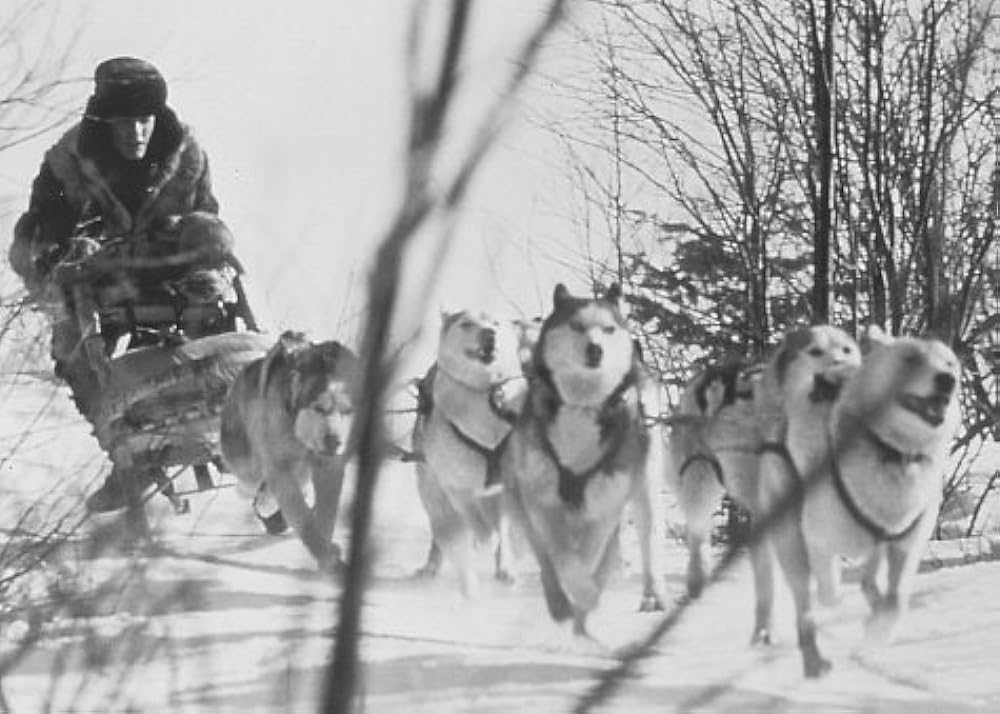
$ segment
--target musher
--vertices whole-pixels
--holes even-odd
[[[35,302],[54,301],[62,308],[54,320],[51,350],[56,375],[67,381],[80,412],[93,423],[100,402],[103,372],[115,349],[134,347],[164,339],[164,324],[180,324],[192,314],[187,307],[220,305],[241,271],[232,254],[232,236],[217,215],[220,205],[213,194],[207,156],[190,131],[167,104],[167,85],[161,73],[146,60],[119,56],[99,63],[94,74],[95,86],[83,116],[47,152],[33,185],[28,209],[17,221],[8,258]],[[109,246],[126,258],[145,260],[148,269],[87,280],[65,277],[60,271]],[[86,498],[91,512],[113,511],[126,506],[120,475],[112,471],[101,488]],[[194,337],[233,329],[232,315],[201,311],[199,321],[191,324]],[[100,308],[101,319],[82,319],[88,289]],[[143,488],[152,483],[155,476],[142,472],[133,474]]]

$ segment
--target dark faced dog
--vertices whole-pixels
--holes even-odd
[[[330,540],[343,480],[343,470],[351,428],[359,363],[355,353],[337,341],[310,343],[301,333],[285,332],[266,356],[246,366],[233,384],[222,411],[221,446],[223,457],[244,490],[253,493],[255,509],[270,533],[281,532],[290,524],[323,569],[337,568],[340,556]],[[310,482],[314,493],[314,508],[307,505],[306,490]]]

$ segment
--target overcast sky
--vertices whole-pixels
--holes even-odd
[[[169,80],[170,103],[208,148],[222,215],[236,233],[241,258],[248,268],[255,306],[272,328],[302,328],[319,337],[338,336],[343,315],[356,314],[361,304],[367,258],[388,221],[400,180],[399,163],[404,114],[403,43],[411,3],[401,0],[362,3],[325,0],[174,0],[168,3],[133,0],[98,0],[83,18],[72,18],[60,36],[77,35],[72,72],[87,78],[101,59],[127,53],[152,60]],[[532,313],[546,309],[555,278],[578,290],[586,287],[552,260],[551,240],[567,240],[551,214],[571,210],[556,197],[564,190],[560,174],[549,169],[559,151],[545,132],[519,120],[504,137],[470,195],[458,239],[432,300],[432,310],[477,304]],[[472,57],[465,69],[471,93],[463,113],[472,115],[489,96],[542,3],[534,0],[490,1],[479,3],[473,16]],[[43,150],[58,137],[58,131],[5,156],[2,170],[5,191],[20,185],[25,199]],[[545,94],[536,90],[526,98],[531,103],[545,101]],[[92,86],[82,82],[79,101],[81,108]],[[428,6],[440,9],[445,3],[435,0]]]

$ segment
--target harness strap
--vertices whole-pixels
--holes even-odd
[[[702,461],[709,463],[719,484],[725,488],[723,469],[718,459],[711,455],[702,453],[695,453],[684,460],[679,469],[679,474],[682,479],[686,470],[695,462]]]
[[[625,442],[628,428],[613,429],[612,443],[597,462],[584,472],[576,473],[563,465],[543,426],[539,421],[537,428],[538,439],[558,470],[558,492],[561,499],[569,505],[578,508],[582,506],[585,487],[592,477],[612,465]],[[618,405],[627,405],[627,393],[638,384],[638,373],[634,367],[623,378],[604,401],[598,413],[598,423],[602,425],[602,437],[611,424],[615,415],[614,410]],[[546,410],[554,414],[564,402],[553,382],[549,370],[538,370],[532,378],[533,383],[542,386],[546,394],[547,405]],[[643,420],[643,404],[637,397],[635,419],[642,430],[646,434]]]
[[[560,498],[570,505],[578,508],[582,506],[585,488],[590,479],[598,473],[609,470],[615,461],[625,443],[628,432],[628,427],[613,429],[610,441],[602,456],[594,465],[579,474],[571,470],[562,463],[544,428],[538,429],[541,443],[558,470],[558,491]],[[642,424],[640,412],[638,424],[641,428]]]
[[[793,471],[797,472],[797,468],[793,461],[790,453],[784,443],[775,441],[769,441],[761,443],[756,449],[755,454],[762,455],[769,452],[780,456]]]
[[[485,458],[486,462],[486,485],[498,484],[501,479],[500,474],[500,456],[503,448],[509,438],[511,432],[507,433],[495,447],[491,449],[484,446],[467,435],[455,424],[449,420],[448,422],[457,437],[465,444]]]
[[[865,529],[879,542],[889,542],[903,539],[914,530],[927,511],[920,511],[911,522],[899,531],[888,531],[865,514],[849,491],[837,460],[831,449],[831,470],[836,491],[842,503],[857,523]]]

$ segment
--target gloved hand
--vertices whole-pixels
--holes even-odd
[[[65,284],[84,279],[87,273],[87,259],[98,253],[101,249],[102,243],[96,239],[86,236],[74,236],[69,239],[69,244],[67,248],[57,248],[59,257],[47,272],[50,279],[57,284]]]

